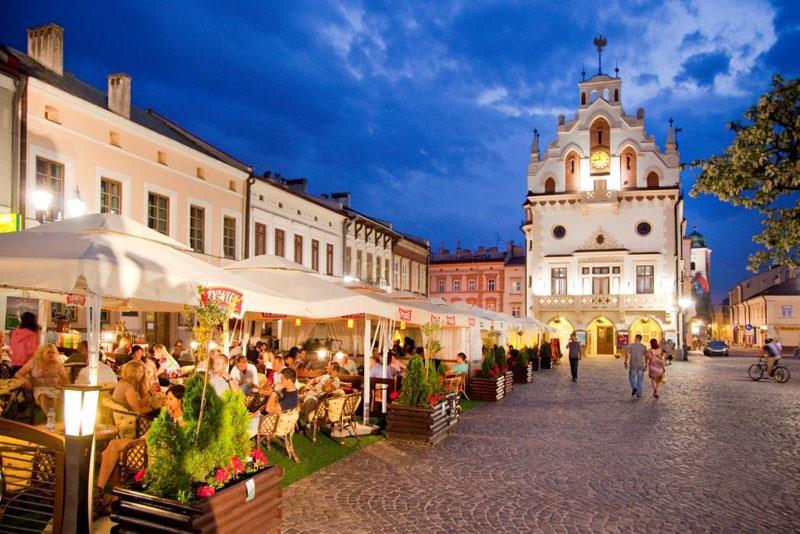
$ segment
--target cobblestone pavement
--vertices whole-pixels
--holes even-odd
[[[641,401],[632,400],[621,360],[594,357],[581,361],[579,382],[570,383],[568,365],[535,374],[534,384],[516,386],[510,398],[498,403],[484,404],[463,416],[454,435],[432,449],[384,441],[347,458],[289,487],[284,494],[284,532],[699,532],[798,532],[800,521],[800,361],[783,359],[794,375],[786,385],[770,381],[752,382],[745,376],[750,359],[697,357],[670,366],[660,400],[652,399],[649,384]]]

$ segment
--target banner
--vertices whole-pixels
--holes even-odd
[[[268,312],[266,313],[262,313],[260,314],[262,319],[282,319],[287,317],[287,315],[283,314],[270,313]]]
[[[446,325],[451,326],[455,326],[456,324],[456,320],[455,316],[446,316]]]
[[[434,324],[439,324],[441,320],[439,316],[431,314],[430,318],[430,322]]]
[[[476,322],[475,318],[474,317],[470,317],[469,316],[468,321],[469,326],[475,326]]]
[[[400,320],[405,321],[411,321],[412,317],[412,309],[410,309],[398,308],[398,312],[399,314]]]
[[[66,303],[69,305],[84,306],[86,301],[86,296],[78,294],[68,294],[66,297]]]
[[[212,303],[222,307],[228,308],[233,315],[241,315],[242,309],[243,294],[233,289],[224,287],[206,287],[201,296],[201,300],[204,305]]]
[[[357,314],[353,314],[343,315],[342,318],[349,319],[364,319],[366,314],[364,313],[355,313]]]

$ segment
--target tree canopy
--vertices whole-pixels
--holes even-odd
[[[745,112],[746,123],[732,122],[727,127],[736,134],[733,143],[720,155],[715,155],[706,160],[694,161],[692,167],[703,169],[691,192],[692,197],[702,193],[715,195],[720,199],[735,205],[757,210],[763,214],[763,231],[752,239],[764,247],[749,257],[748,269],[754,272],[780,264],[795,266],[800,265],[800,146],[800,79],[786,81],[780,76],[774,76],[770,91],[760,97],[756,105]]]

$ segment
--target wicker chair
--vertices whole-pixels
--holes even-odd
[[[294,448],[293,441],[296,425],[299,418],[299,407],[294,409],[280,413],[274,430],[272,436],[273,437],[281,438],[288,454],[296,463],[301,462]]]
[[[309,422],[312,428],[312,442],[316,442],[316,437],[319,430],[322,425],[329,425],[331,429],[339,428],[342,432],[346,429],[359,440],[356,430],[355,415],[363,394],[359,392],[343,396],[337,396],[326,398],[319,403]],[[343,440],[339,440],[340,444],[344,444]]]
[[[270,448],[272,436],[275,434],[275,430],[279,421],[279,413],[271,414],[261,415],[259,419],[257,435],[255,436],[257,448],[261,448],[262,439],[266,441],[267,450],[271,449]]]
[[[134,440],[127,444],[123,449],[120,456],[120,479],[123,484],[132,481],[138,471],[147,467],[148,460],[146,440],[142,437]]]
[[[101,406],[104,411],[110,412],[111,419],[118,430],[118,436],[128,438],[135,439],[144,435],[150,427],[153,421],[150,417],[130,411],[124,406],[116,402],[108,396],[101,399]]]
[[[0,379],[9,379],[13,377],[13,373],[11,368],[8,364],[4,363],[0,363]]]
[[[319,401],[314,411],[309,414],[306,423],[306,433],[310,430],[312,434],[311,438],[312,442],[316,442],[316,437],[321,425],[331,424],[331,421],[340,418],[346,396],[339,395],[329,397]]]

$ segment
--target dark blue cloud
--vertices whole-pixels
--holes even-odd
[[[355,207],[395,223],[398,228],[430,239],[435,244],[474,246],[522,238],[519,229],[532,129],[538,127],[546,144],[555,136],[556,116],[562,109],[574,114],[581,68],[593,74],[598,60],[590,38],[599,33],[608,34],[609,45],[603,61],[607,72],[630,48],[638,51],[662,44],[646,40],[646,27],[629,24],[663,8],[660,2],[608,3],[602,11],[590,1],[549,3],[547,8],[518,2],[479,3],[444,0],[430,4],[304,2],[192,2],[99,4],[81,1],[65,3],[24,2],[0,16],[0,41],[25,49],[25,28],[53,21],[65,27],[66,69],[102,89],[108,72],[126,71],[133,75],[133,98],[136,105],[152,107],[255,167],[308,178],[311,191],[351,190]],[[768,86],[772,72],[798,75],[799,16],[793,1],[775,2],[778,42],[759,61],[737,95],[693,100],[672,97],[678,89],[661,65],[620,64],[623,77],[629,72],[623,103],[630,112],[640,106],[647,108],[647,129],[662,145],[670,116],[684,129],[680,137],[682,160],[702,159],[725,148],[732,138],[723,125],[739,117]],[[716,298],[743,275],[746,253],[755,248],[749,238],[758,230],[758,217],[707,197],[686,200],[686,217],[707,237],[714,251],[713,290]],[[715,75],[728,71],[730,60],[704,31],[687,32],[673,52],[703,50],[674,68],[680,78],[710,88]],[[493,105],[480,105],[478,96],[492,89],[505,96]],[[657,88],[634,102],[630,82],[640,87]],[[684,174],[684,188],[692,187],[693,173]],[[739,233],[732,240],[728,230],[734,222]]]
[[[683,62],[681,71],[676,78],[677,81],[687,81],[694,80],[698,85],[709,87],[713,85],[715,76],[727,73],[730,66],[730,59],[729,55],[723,52],[711,52],[692,55]]]

